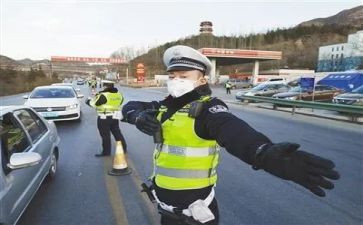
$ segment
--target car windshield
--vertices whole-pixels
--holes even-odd
[[[268,87],[268,85],[264,84],[260,84],[255,87],[250,90],[254,91],[259,91],[264,89]]]
[[[31,98],[74,98],[75,96],[74,92],[70,89],[62,88],[51,88],[47,89],[40,89],[34,90],[30,97]]]
[[[299,91],[303,92],[307,92],[307,89],[302,88],[299,86],[295,86],[297,87],[294,87],[288,91],[291,92],[301,92]]]
[[[352,93],[356,93],[363,94],[363,85],[353,90],[352,89]]]

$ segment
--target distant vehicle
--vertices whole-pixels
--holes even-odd
[[[273,95],[273,98],[285,99],[290,100],[297,100],[312,101],[313,99],[313,91],[307,90],[308,89],[303,89],[299,86],[298,86],[291,89],[287,92],[280,93]],[[343,93],[343,90],[331,86],[323,85],[316,85],[315,88],[314,97],[314,101],[331,101],[335,96],[340,94]]]
[[[85,97],[81,94],[80,88],[74,88],[72,83],[54,83],[50,85],[53,86],[67,86],[72,87],[77,94],[78,97],[83,97],[81,96]]]
[[[268,80],[263,83],[270,82],[276,82],[277,81],[282,82],[286,82],[286,79],[284,78],[269,78]]]
[[[295,79],[288,81],[290,82],[287,82],[288,85],[292,87],[300,86],[301,81],[301,77]]]
[[[290,88],[291,87],[285,84],[286,83],[277,82],[273,82],[271,83],[264,83],[260,84],[253,88],[249,90],[245,91],[241,91],[236,94],[236,99],[241,100],[245,100],[244,97],[245,96],[259,96],[270,97],[277,93],[285,92],[289,90]]]
[[[232,89],[238,89],[251,88],[252,86],[253,85],[249,82],[244,80],[238,79],[229,79],[228,82],[232,85]],[[225,83],[222,84],[225,85],[226,81]]]
[[[84,85],[85,83],[86,82],[82,79],[78,79],[77,81],[77,85]]]
[[[356,105],[363,106],[363,85],[355,89],[348,93],[345,93],[335,96],[332,101],[333,103],[351,105]]]
[[[262,75],[263,76],[258,76],[257,83],[258,84],[266,84],[275,82],[278,83],[282,83],[287,84],[286,79],[281,77],[274,77],[270,78],[272,77],[267,78]]]
[[[16,223],[46,177],[50,180],[55,176],[57,169],[57,162],[59,155],[59,138],[54,122],[45,120],[38,114],[30,108],[25,106],[0,106],[0,133],[1,137],[0,160],[0,224],[16,224]]]
[[[41,86],[36,88],[31,92],[29,96],[22,96],[27,100],[24,105],[31,107],[45,118],[49,120],[56,120],[54,121],[63,120],[80,120],[81,114],[81,110],[80,103],[78,99],[84,96],[78,96],[72,87],[62,86]]]
[[[288,85],[285,78],[272,78],[268,79],[268,80],[261,83],[259,84],[266,84],[264,85],[273,84],[284,84]]]

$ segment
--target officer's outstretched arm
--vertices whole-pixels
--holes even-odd
[[[95,106],[99,106],[107,103],[107,98],[102,94],[97,95],[99,96],[96,100],[94,104]]]
[[[102,94],[98,93],[95,97],[86,99],[85,103],[90,106],[93,107],[99,106],[106,103],[107,102],[107,98]]]
[[[130,124],[135,124],[136,119],[139,114],[144,111],[148,109],[155,109],[155,110],[159,109],[160,105],[158,102],[154,101],[150,102],[134,101],[130,101],[124,105],[122,109],[123,119],[124,117],[125,122],[132,123]]]
[[[286,143],[267,144],[260,147],[256,152],[253,167],[255,169],[262,169],[276,176],[286,180],[290,180],[304,187],[320,197],[325,197],[325,191],[322,189],[334,189],[334,184],[329,179],[336,180],[340,177],[338,172],[334,170],[335,165],[332,161],[298,149],[300,145],[293,143],[284,142]]]
[[[195,128],[198,136],[207,139],[214,139],[231,154],[253,166],[254,169],[263,169],[271,174],[286,180],[290,180],[308,189],[315,194],[322,197],[326,195],[323,189],[331,189],[335,186],[328,179],[335,180],[339,178],[339,174],[333,169],[335,164],[331,161],[304,151],[298,150],[299,145],[292,143],[273,143],[264,135],[256,131],[246,123],[228,112],[227,106],[221,101],[217,99],[210,102],[210,104],[196,120]]]
[[[124,119],[122,120],[135,125],[139,130],[148,135],[153,135],[156,133],[161,131],[161,126],[160,122],[156,119],[160,105],[157,101],[151,102],[130,101],[123,107],[122,111]]]
[[[212,99],[203,109],[201,115],[196,118],[195,125],[195,130],[198,136],[205,139],[215,140],[231,154],[245,162],[252,165],[254,159],[255,153],[259,146],[271,142],[269,138],[254,129],[245,122],[241,120],[229,112],[228,108],[225,103],[218,99]]]

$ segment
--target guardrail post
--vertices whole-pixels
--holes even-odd
[[[352,122],[358,122],[358,116],[353,114],[350,116]]]
[[[293,106],[292,111],[292,115],[296,114],[295,113],[296,106]]]
[[[273,104],[273,110],[277,110],[277,105],[275,104]]]

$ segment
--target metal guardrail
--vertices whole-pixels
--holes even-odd
[[[357,118],[355,117],[363,115],[363,107],[361,106],[346,105],[329,103],[317,102],[308,101],[296,100],[289,100],[273,98],[269,97],[255,96],[243,96],[242,102],[244,100],[249,100],[258,102],[262,102],[271,103],[275,105],[280,105],[289,106],[293,107],[293,112],[291,113],[294,113],[296,107],[319,109],[334,111],[347,113],[351,114],[353,122]]]

